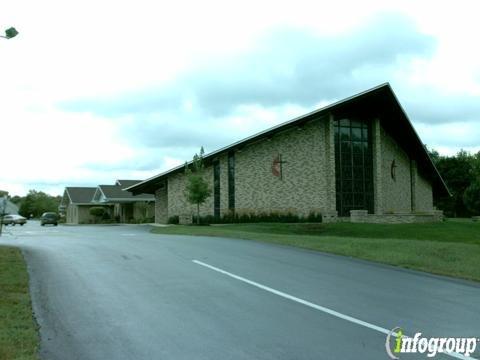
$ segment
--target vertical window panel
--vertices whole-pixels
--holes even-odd
[[[228,209],[234,211],[235,207],[235,156],[233,152],[232,152],[228,154]]]
[[[213,190],[214,195],[214,217],[219,219],[220,215],[220,163],[216,160],[213,165],[214,179],[214,187],[213,185],[214,191]]]
[[[373,213],[373,182],[372,159],[370,129],[370,122],[359,119],[341,119],[334,121],[335,134],[336,188],[337,210],[340,216],[349,216],[349,211],[355,209],[365,209]]]

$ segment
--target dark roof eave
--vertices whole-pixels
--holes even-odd
[[[440,195],[446,195],[450,197],[453,196],[441,175],[431,157],[427,149],[421,140],[406,112],[393,91],[389,85],[391,95],[399,108],[402,114],[405,119],[408,126],[418,142],[421,146],[423,150],[423,154],[427,159],[432,168],[433,173],[432,176],[432,188],[440,192]]]
[[[258,133],[208,154],[203,158],[207,161],[219,156],[223,153],[243,147],[249,144],[270,136],[276,133],[302,124],[302,122],[307,122],[314,119],[317,116],[328,113],[338,107],[359,99],[360,98],[366,95],[370,95],[377,91],[380,91],[386,87],[391,88],[387,82],[382,84],[326,106],[295,118]],[[154,193],[155,190],[148,186],[153,182],[158,183],[162,181],[164,177],[175,173],[184,168],[185,165],[181,165],[147,179],[135,185],[125,188],[124,190],[132,192],[133,194],[146,193]]]
[[[432,168],[432,185],[443,194],[451,195],[449,190],[429,155],[427,150],[421,141],[411,122],[388,82],[380,85],[347,98],[333,103],[324,107],[293,119],[251,136],[215,151],[205,156],[204,159],[208,161],[217,157],[226,152],[238,149],[265,138],[267,138],[279,132],[302,124],[327,114],[333,112],[340,107],[346,106],[367,96],[372,96],[381,91],[387,91],[401,111],[401,113],[404,118],[409,129],[422,147],[423,155]],[[157,187],[168,176],[183,170],[186,165],[181,165],[154,176],[132,186],[122,189],[130,192],[135,195],[142,193],[154,194]]]

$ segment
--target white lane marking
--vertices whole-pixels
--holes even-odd
[[[387,335],[391,333],[391,330],[386,329],[359,319],[341,313],[336,311],[299,298],[261,284],[229,272],[197,260],[192,260],[192,262],[218,272],[240,281],[287,299],[301,304],[323,312],[358,325],[360,325]],[[461,359],[479,360],[472,357],[467,357],[461,354],[455,353],[444,353],[442,354]],[[409,338],[405,334],[402,338]],[[393,335],[398,336],[395,332]]]

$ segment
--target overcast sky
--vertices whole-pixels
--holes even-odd
[[[93,186],[112,183],[117,179],[144,179],[189,160],[202,144],[208,152],[315,109],[385,82],[390,83],[424,143],[444,154],[453,154],[462,148],[473,152],[480,151],[480,29],[478,1],[457,1],[449,7],[437,1],[297,1],[284,3],[277,1],[115,1],[111,0],[53,1],[15,0],[1,5],[0,29],[15,26],[20,34],[12,40],[0,39],[0,113],[2,158],[0,189],[9,191],[11,195],[23,195],[30,189],[43,190],[54,195],[62,193],[65,186]]]

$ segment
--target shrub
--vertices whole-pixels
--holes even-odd
[[[468,210],[474,215],[480,215],[480,181],[476,181],[471,183],[469,187],[465,190],[463,197],[464,202]]]
[[[105,209],[102,207],[91,207],[89,210],[90,215],[94,216],[99,218],[103,216],[105,212]]]
[[[179,216],[177,215],[173,216],[170,216],[168,219],[167,223],[170,224],[179,224]]]
[[[322,217],[321,213],[313,212],[306,216],[300,216],[289,212],[285,213],[272,212],[268,213],[264,212],[260,213],[248,213],[236,214],[232,212],[225,215],[219,218],[215,218],[213,215],[200,216],[199,223],[204,225],[209,224],[236,223],[289,223],[310,222],[317,223],[322,222]],[[170,222],[173,217],[169,218],[169,223],[178,225],[178,215],[175,219],[177,222]],[[197,222],[197,217],[194,215],[193,223]]]

